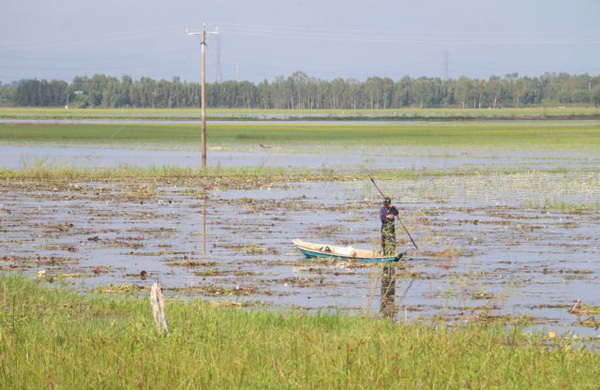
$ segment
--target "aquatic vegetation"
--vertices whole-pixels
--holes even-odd
[[[254,255],[263,254],[267,252],[267,250],[261,246],[255,243],[250,242],[245,244],[243,250],[247,253],[245,254]]]
[[[138,292],[141,290],[145,289],[149,291],[149,288],[145,288],[141,286],[134,284],[123,284],[121,285],[111,285],[99,286],[95,289],[99,292],[105,294],[129,293]]]
[[[600,306],[591,306],[583,304],[582,305],[580,300],[576,300],[578,301],[574,301],[574,304],[569,311],[571,313],[577,315],[600,315]]]

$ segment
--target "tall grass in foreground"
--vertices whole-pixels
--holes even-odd
[[[354,316],[325,314],[315,315],[218,308],[199,300],[184,301],[167,300],[166,312],[172,334],[166,338],[155,331],[148,300],[131,297],[82,296],[62,288],[46,288],[24,277],[2,276],[0,285],[7,283],[8,294],[0,302],[0,376],[0,388],[337,388],[595,388],[600,380],[600,356],[594,352],[550,343],[537,336],[526,336],[517,330],[507,331],[497,327],[436,328],[424,325],[393,325],[386,321]]]

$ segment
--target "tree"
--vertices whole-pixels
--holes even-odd
[[[425,77],[420,77],[414,81],[412,89],[413,93],[413,98],[420,108],[429,107],[431,104],[433,97],[434,89],[433,84],[431,80]]]
[[[404,76],[401,80],[396,83],[393,100],[393,107],[407,107],[411,105],[412,95],[411,97],[412,79],[408,76]]]
[[[595,88],[597,89],[593,92],[592,98],[592,101],[595,106],[598,107],[600,106],[600,87],[599,88]]]
[[[383,109],[414,106],[425,107],[450,107],[459,105],[465,108],[500,107],[523,107],[541,104],[597,104],[597,92],[600,87],[600,76],[546,73],[538,77],[519,77],[517,73],[506,74],[503,78],[492,76],[487,80],[472,79],[462,76],[458,79],[442,80],[438,78],[420,77],[414,80],[407,76],[397,81],[384,77],[370,77],[366,81],[338,78],[331,80],[316,79],[299,70],[288,77],[278,76],[272,81],[265,80],[257,84],[247,81],[229,81],[207,84],[208,106],[227,107],[297,109],[351,109],[364,108]],[[0,85],[0,105],[40,106],[107,107],[171,108],[199,106],[199,83],[184,82],[178,77],[168,80],[154,80],[146,76],[135,82],[130,76],[123,76],[120,80],[112,76],[97,74],[90,77],[77,75],[70,84],[59,80],[22,80],[10,86]]]
[[[457,80],[455,92],[455,96],[458,101],[463,109],[469,106],[469,102],[473,99],[473,92],[474,90],[473,81],[469,79],[464,76],[462,76]]]
[[[365,85],[365,92],[368,100],[368,104],[367,108],[374,109],[372,108],[379,109],[380,103],[383,103],[383,80],[379,77],[371,77],[366,80]]]

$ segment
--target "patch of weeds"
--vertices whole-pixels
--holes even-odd
[[[112,240],[110,241],[106,241],[107,245],[113,247],[120,248],[124,248],[139,249],[144,247],[144,244],[143,244],[139,242],[126,241],[122,240]]]
[[[253,307],[264,306],[264,304],[260,302],[246,301],[241,302],[228,300],[223,301],[211,302],[211,306],[215,308],[240,308]]]
[[[243,296],[247,296],[258,292],[258,287],[249,285],[241,286],[229,287],[225,287],[219,286],[212,285],[204,287],[205,286],[189,287],[181,289],[184,292],[188,294],[201,294],[207,296],[224,296],[228,295]]]
[[[441,251],[421,251],[420,254],[421,256],[428,257],[447,259],[455,259],[462,256],[463,257],[468,256],[464,249],[453,248]]]
[[[56,274],[56,279],[61,280],[61,279],[74,278],[87,278],[91,276],[86,274],[80,273],[62,273],[57,275]]]
[[[209,269],[211,270],[201,271],[196,271],[194,274],[197,276],[203,277],[222,276],[227,274],[227,272],[225,271],[221,271],[217,269]]]
[[[404,270],[406,271],[401,271],[396,273],[395,276],[397,278],[403,278],[416,279],[423,280],[431,278],[425,274],[424,272],[420,271],[414,271]]]
[[[471,322],[492,323],[498,323],[514,325],[529,325],[533,323],[535,319],[533,316],[527,315],[495,315],[488,313],[481,313],[480,315],[473,317],[467,317],[466,320]]]
[[[591,270],[587,270],[583,269],[585,270],[568,270],[562,271],[566,273],[579,274],[591,274],[595,272]]]
[[[167,265],[171,266],[192,267],[212,267],[217,265],[217,263],[215,262],[211,262],[197,261],[189,259],[187,260],[181,260],[171,261],[167,262]]]
[[[114,285],[110,284],[105,286],[99,286],[95,289],[99,292],[106,294],[131,293],[137,292],[146,288],[133,284]]]
[[[266,249],[254,243],[247,243],[248,244],[245,244],[243,250],[244,248],[245,253],[249,255],[257,255],[264,254],[268,251]]]
[[[494,299],[495,297],[495,295],[493,293],[489,292],[471,292],[470,295],[471,299],[476,300],[485,300]]]
[[[324,277],[290,277],[281,279],[275,281],[288,286],[304,288],[308,287],[320,287],[325,286],[332,285],[332,283],[326,283]]]
[[[600,320],[598,320],[594,317],[593,316],[584,320],[580,320],[577,322],[580,326],[589,327],[597,329],[600,328]]]
[[[158,192],[156,184],[144,184],[138,185],[132,184],[134,185],[129,185],[128,191],[126,195],[129,197],[138,198],[143,198],[143,199],[151,197],[157,194]]]
[[[571,314],[578,315],[600,315],[600,306],[594,306],[584,305],[580,303],[582,302],[578,300],[576,301],[575,301],[573,305],[569,311]]]

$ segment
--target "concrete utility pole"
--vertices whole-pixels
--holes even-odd
[[[201,32],[188,32],[186,29],[186,33],[188,36],[197,35],[201,35],[201,41],[200,43],[201,47],[201,112],[202,134],[201,140],[202,146],[202,167],[206,168],[207,157],[206,136],[206,105],[205,82],[205,74],[206,46],[206,29],[205,24]]]

